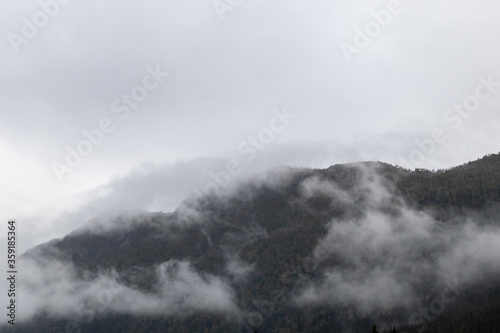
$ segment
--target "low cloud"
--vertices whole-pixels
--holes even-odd
[[[386,310],[404,309],[408,311],[421,305],[425,297],[439,291],[451,281],[461,284],[473,284],[500,274],[500,262],[497,254],[500,249],[500,227],[486,226],[484,220],[490,219],[489,212],[454,215],[445,221],[438,221],[431,212],[419,211],[408,206],[377,172],[376,168],[358,167],[359,186],[348,192],[340,190],[335,182],[325,179],[309,178],[302,182],[304,199],[313,192],[328,196],[334,201],[346,201],[353,205],[357,203],[360,214],[334,219],[327,223],[327,235],[319,240],[311,256],[320,268],[325,261],[334,259],[335,265],[320,270],[320,277],[307,282],[296,294],[295,301],[299,307],[306,305],[324,305],[335,306],[340,304],[354,307],[358,311],[363,314]]]
[[[188,261],[169,260],[155,267],[153,271],[155,282],[150,290],[142,290],[132,283],[126,284],[123,279],[133,279],[130,270],[121,275],[113,269],[95,274],[78,271],[71,263],[44,259],[40,257],[34,258],[24,257],[20,263],[23,268],[23,275],[19,285],[19,313],[22,320],[28,320],[37,314],[44,314],[51,317],[79,321],[90,321],[97,315],[119,314],[175,316],[184,316],[197,312],[203,312],[225,314],[238,312],[233,291],[223,279],[207,274],[199,274]],[[143,274],[140,268],[134,274]]]
[[[236,221],[219,217],[216,212],[228,209],[238,209],[239,205],[258,198],[259,189],[264,188],[290,196],[290,203],[299,209],[307,207],[312,198],[326,198],[330,205],[322,211],[309,211],[320,219],[333,211],[337,217],[324,221],[325,232],[308,255],[318,264],[314,274],[300,277],[293,281],[293,296],[290,304],[302,308],[307,306],[348,307],[360,314],[367,315],[382,311],[401,310],[410,313],[424,304],[425,300],[442,291],[451,281],[455,285],[470,285],[487,280],[500,274],[500,262],[496,254],[500,252],[500,228],[491,223],[497,219],[499,207],[494,205],[481,211],[471,211],[459,214],[450,210],[439,213],[439,220],[435,211],[417,209],[406,203],[392,182],[382,175],[384,165],[377,163],[361,163],[334,167],[316,172],[304,169],[282,168],[261,175],[244,177],[237,184],[212,195],[205,201],[194,198],[184,201],[174,213],[122,212],[116,215],[104,215],[93,220],[83,230],[101,233],[134,227],[139,223],[160,223],[159,228],[171,222],[200,228],[209,245],[214,247],[222,260],[210,274],[196,270],[192,262],[180,260],[170,260],[148,268],[135,267],[123,272],[112,270],[102,270],[97,273],[83,272],[68,262],[59,260],[53,261],[30,255],[22,258],[23,275],[19,289],[25,300],[20,302],[20,314],[27,319],[42,311],[53,317],[74,318],[81,321],[97,313],[108,314],[161,315],[182,316],[196,312],[208,312],[230,315],[237,319],[242,312],[238,306],[244,300],[238,299],[236,291],[244,287],[252,274],[259,275],[259,263],[242,260],[240,251],[248,244],[269,236],[264,220]],[[148,289],[141,288],[133,281],[143,281],[145,275],[152,276]]]

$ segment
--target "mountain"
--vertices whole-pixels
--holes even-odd
[[[412,171],[378,162],[356,163],[332,166],[326,169],[280,168],[250,178],[204,196],[188,198],[173,213],[121,212],[96,217],[68,235],[33,248],[20,259],[19,311],[20,321],[15,328],[0,325],[0,332],[255,332],[370,332],[374,323],[379,331],[408,332],[500,332],[500,221],[500,154],[494,154],[448,170],[431,171],[419,169]]]

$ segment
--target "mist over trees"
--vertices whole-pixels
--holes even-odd
[[[169,213],[120,213],[97,217],[65,237],[39,246],[27,252],[21,260],[24,273],[20,288],[24,301],[20,303],[21,324],[15,327],[16,332],[63,332],[69,323],[83,332],[322,332],[457,332],[461,331],[496,332],[500,329],[498,314],[500,310],[500,227],[498,219],[500,206],[500,155],[489,155],[480,160],[447,170],[432,171],[420,170],[412,171],[378,162],[371,162],[336,165],[326,169],[281,168],[241,182],[218,193],[186,199],[176,211]],[[2,332],[15,331],[2,325]]]

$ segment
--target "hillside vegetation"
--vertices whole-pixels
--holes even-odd
[[[179,298],[181,312],[169,307],[155,313],[129,313],[116,305],[120,298],[115,295],[99,307],[87,299],[81,302],[82,309],[74,309],[75,314],[56,315],[57,310],[46,309],[14,328],[0,327],[1,332],[135,332],[311,332],[371,332],[375,323],[379,332],[500,332],[500,286],[497,271],[485,269],[475,278],[464,268],[454,273],[468,280],[458,296],[437,313],[421,314],[442,292],[445,273],[450,273],[455,262],[444,255],[460,253],[455,246],[484,235],[481,228],[499,228],[500,186],[500,155],[494,154],[448,170],[409,170],[377,162],[336,165],[326,169],[278,169],[246,181],[222,193],[198,198],[189,198],[173,213],[142,213],[131,216],[119,215],[94,220],[65,237],[39,246],[27,252],[23,259],[40,263],[45,260],[61,262],[75,270],[72,279],[89,283],[96,281],[105,273],[114,277],[113,281],[145,295],[155,295],[163,278],[158,273],[159,267],[168,263],[165,274],[177,283],[183,267],[209,285],[220,283],[231,290],[235,311],[202,309],[191,309],[184,296]],[[461,234],[471,219],[479,226],[472,236]],[[379,290],[377,286],[386,286],[385,281],[397,282],[393,289]],[[342,284],[347,286],[329,294],[331,288]],[[430,233],[422,237],[424,225]],[[437,271],[443,267],[450,270],[445,272]],[[365,231],[373,227],[373,235]]]

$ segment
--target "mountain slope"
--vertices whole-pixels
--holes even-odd
[[[280,168],[205,197],[188,199],[173,213],[137,213],[98,217],[62,239],[49,242],[27,252],[22,261],[33,277],[20,282],[31,304],[21,311],[32,319],[15,328],[17,332],[79,331],[84,332],[222,332],[230,331],[305,332],[368,332],[373,322],[383,329],[396,326],[405,331],[454,332],[467,328],[479,328],[483,333],[500,329],[493,315],[499,309],[500,263],[495,251],[500,249],[498,210],[500,199],[500,155],[491,155],[446,171],[408,170],[377,162],[336,165],[323,170]],[[442,310],[432,308],[443,303]],[[451,301],[444,303],[440,295]]]

